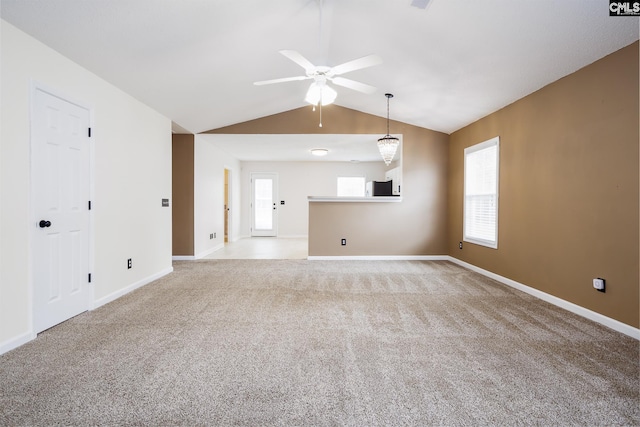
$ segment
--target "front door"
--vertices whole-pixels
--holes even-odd
[[[252,236],[270,236],[275,237],[277,234],[277,174],[273,173],[251,173],[252,193]]]
[[[37,333],[87,310],[89,306],[88,278],[89,268],[89,201],[90,187],[89,110],[37,88],[34,91],[31,131],[31,170],[33,205],[32,215],[33,239],[33,257],[32,261],[34,329]]]

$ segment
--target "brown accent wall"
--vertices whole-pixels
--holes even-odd
[[[449,230],[448,253],[464,261],[579,305],[637,328],[639,324],[639,102],[639,46],[636,42],[450,135],[449,172]],[[498,250],[465,243],[462,251],[457,247],[462,238],[463,191],[463,149],[495,136],[500,136],[500,172]],[[592,278],[606,278],[606,294],[592,288]]]
[[[194,134],[172,134],[172,208],[173,246],[172,255],[177,256],[194,256]]]
[[[447,251],[447,191],[448,135],[406,124],[392,121],[390,127],[392,134],[403,134],[403,201],[399,203],[311,203],[309,211],[309,256],[393,255],[444,255]],[[211,133],[256,134],[378,134],[382,137],[386,132],[386,119],[334,105],[323,107],[323,128],[318,127],[318,112],[312,112],[311,107],[305,107],[239,124],[206,132]],[[340,238],[347,238],[347,246],[340,246]]]

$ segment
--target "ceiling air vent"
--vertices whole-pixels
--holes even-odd
[[[412,0],[411,5],[412,6],[421,9],[426,9],[431,0]]]

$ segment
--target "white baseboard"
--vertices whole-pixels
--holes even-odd
[[[92,310],[115,300],[129,293],[166,275],[173,272],[173,267],[169,267],[154,274],[132,284],[124,288],[110,294],[106,296],[94,301],[90,309]]]
[[[172,256],[172,261],[191,261],[200,259],[205,257],[219,250],[224,248],[225,244],[226,243],[222,242],[213,247],[199,253],[195,255],[176,255]]]
[[[0,355],[10,351],[36,338],[37,334],[32,332],[28,332],[23,334],[6,341],[0,343]]]
[[[300,235],[294,234],[288,235],[266,236],[253,236],[249,234],[250,235],[243,235],[239,236],[233,240],[234,242],[240,240],[244,239],[259,238],[263,238],[261,237],[268,238],[284,238],[282,239],[291,238],[308,238],[308,235]]]
[[[194,259],[199,259],[203,258],[212,253],[216,251],[224,248],[224,243],[221,243],[200,253],[196,254]]]
[[[191,255],[187,256],[172,256],[172,260],[175,261],[188,261],[195,260],[196,258],[195,256]]]
[[[594,321],[626,335],[640,341],[640,329],[636,328],[583,307],[536,289],[465,262],[453,257],[447,257],[449,261],[502,283],[519,290],[564,309],[588,319]]]
[[[384,261],[395,260],[393,261],[402,260],[425,261],[438,261],[449,260],[449,257],[445,255],[402,255],[398,256],[392,255],[383,255],[377,256],[308,256],[307,260],[363,260]]]

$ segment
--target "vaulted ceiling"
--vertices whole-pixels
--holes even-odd
[[[607,0],[430,0],[108,0],[2,0],[0,13],[2,18],[170,118],[176,128],[196,133],[302,107],[309,80],[255,87],[253,82],[305,74],[302,68],[278,52],[284,49],[295,50],[316,65],[334,66],[372,53],[381,56],[382,64],[349,73],[344,76],[379,88],[373,95],[337,86],[337,105],[379,116],[386,116],[386,92],[394,93],[390,118],[448,134],[638,39],[638,17],[609,17]]]

